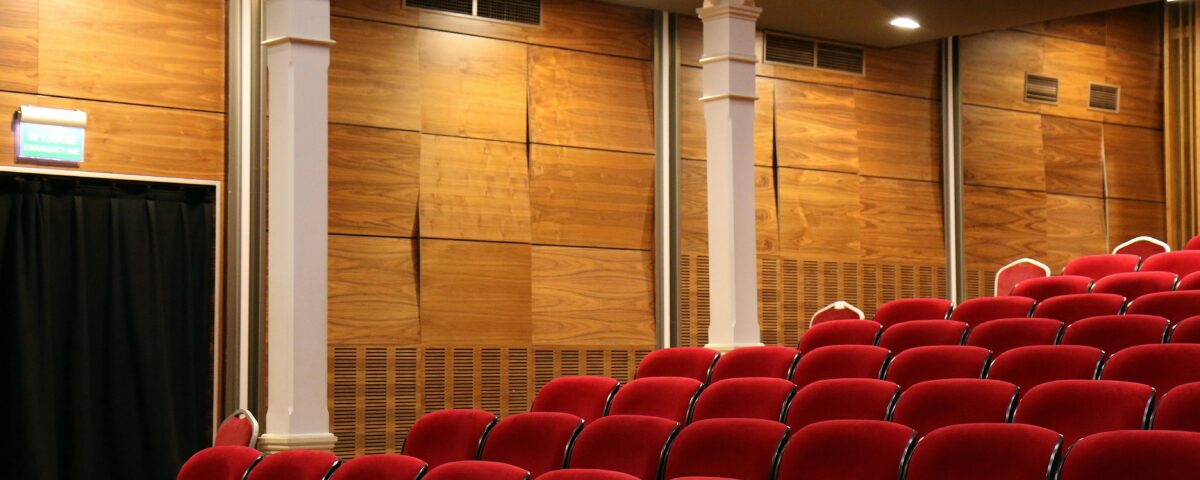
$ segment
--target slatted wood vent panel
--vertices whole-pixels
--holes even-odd
[[[768,33],[764,36],[764,61],[814,68],[831,71],[862,75],[865,69],[865,51],[861,48],[852,46],[828,43],[792,36]]]
[[[1032,102],[1054,104],[1058,104],[1059,88],[1059,82],[1057,78],[1041,75],[1027,73],[1025,85],[1025,101]]]
[[[534,25],[540,25],[541,0],[405,0],[405,7],[419,8],[468,15],[503,21]]]
[[[1098,84],[1092,83],[1089,89],[1089,108],[1091,109],[1109,112],[1119,112],[1120,86]]]

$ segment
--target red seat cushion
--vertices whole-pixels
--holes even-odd
[[[540,480],[639,480],[637,477],[624,473],[606,470],[596,469],[569,469],[565,470],[559,470],[546,473],[537,478]]]
[[[1136,271],[1141,260],[1140,256],[1128,254],[1102,254],[1078,257],[1069,261],[1063,269],[1062,275],[1076,275],[1099,279],[1115,273],[1130,272]]]
[[[1200,272],[1195,272],[1182,277],[1175,290],[1200,290]]]
[[[1140,345],[1127,348],[1111,356],[1104,366],[1101,378],[1107,380],[1119,380],[1147,384],[1156,389],[1157,396],[1161,396],[1176,386],[1200,380],[1200,344],[1158,344],[1156,345]]]
[[[245,446],[249,447],[253,445],[255,431],[255,427],[253,423],[250,419],[245,417],[231,416],[223,421],[219,427],[214,439],[213,446],[221,446],[228,445]]]
[[[427,469],[427,464],[420,459],[405,455],[386,454],[382,455],[365,455],[344,463],[337,468],[329,480],[414,480]]]
[[[527,480],[531,478],[531,474],[524,469],[508,464],[497,462],[468,460],[446,463],[430,470],[423,480]]]
[[[252,467],[245,480],[323,480],[330,469],[337,465],[338,461],[337,456],[327,452],[307,450],[288,450],[269,455]]]
[[[1084,438],[1075,445],[1066,456],[1061,475],[1061,480],[1119,480],[1142,479],[1165,480],[1194,480],[1200,470],[1200,433],[1173,431],[1126,431],[1103,432]]]
[[[795,431],[785,447],[780,458],[777,480],[867,480],[899,478],[899,473],[908,453],[915,442],[915,433],[911,428],[895,423],[866,420],[834,420],[815,423]]]
[[[1156,315],[1166,318],[1172,322],[1178,322],[1190,317],[1200,315],[1200,290],[1190,290],[1188,291],[1179,291],[1152,293],[1143,296],[1131,302],[1128,307],[1126,314],[1141,314]]]
[[[1178,430],[1200,432],[1200,407],[1200,382],[1191,382],[1174,387],[1167,394],[1163,395],[1154,415],[1154,430]]]
[[[1177,275],[1169,272],[1153,271],[1141,271],[1135,272],[1115,274],[1096,281],[1092,293],[1105,293],[1122,295],[1128,300],[1134,300],[1140,297],[1151,293],[1164,292],[1173,290],[1177,279]]]
[[[770,346],[738,348],[724,354],[713,368],[710,383],[729,378],[748,377],[766,377],[788,379],[799,353],[796,349],[788,347]]]
[[[1153,255],[1145,259],[1142,263],[1138,271],[1161,271],[1173,273],[1181,277],[1200,271],[1200,251],[1196,250],[1181,250],[1183,251],[1166,252]]]
[[[1012,291],[1012,295],[1027,297],[1040,301],[1057,296],[1088,293],[1093,281],[1090,277],[1078,275],[1063,275],[1028,279],[1017,284]]]
[[[1172,330],[1170,341],[1172,343],[1200,343],[1200,315],[1187,318],[1175,324]]]

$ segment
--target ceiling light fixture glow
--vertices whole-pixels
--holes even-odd
[[[915,29],[920,28],[920,24],[912,18],[906,17],[896,17],[890,21],[890,25],[898,28],[909,29]]]

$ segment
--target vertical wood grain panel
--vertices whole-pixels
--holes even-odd
[[[606,345],[631,344],[654,344],[655,338],[654,295],[652,256],[650,252],[564,247],[534,246],[532,266],[533,312],[533,343],[538,344]]]
[[[397,2],[390,0],[330,0],[330,15],[379,21],[383,22],[414,26],[418,24],[418,20],[422,10],[404,7],[404,2]]]
[[[1152,236],[1156,238],[1165,238],[1165,207],[1163,203],[1128,200],[1112,198],[1108,202],[1109,248],[1113,247],[1136,236]]]
[[[940,185],[933,183],[868,177],[862,177],[860,189],[862,211],[860,228],[864,261],[888,263],[943,263],[945,258],[943,228],[942,198]]]
[[[652,60],[653,10],[634,8],[586,0],[542,0],[542,24],[540,28],[530,26],[527,39],[529,43],[568,49]]]
[[[406,27],[335,17],[331,21],[331,34],[336,43],[330,50],[329,85],[329,122],[419,131],[421,125],[420,82],[417,41],[417,29]]]
[[[1046,187],[1047,192],[1098,197],[1103,195],[1104,168],[1101,157],[1103,152],[1101,134],[1102,127],[1101,123],[1044,115],[1041,119],[1043,152],[1045,165]]]
[[[420,73],[421,131],[427,133],[521,142],[526,141],[526,120],[527,56],[526,46],[522,44],[429,30],[420,30],[418,34]]]
[[[528,171],[524,145],[511,143],[428,135],[423,135],[421,147],[420,226],[422,237],[522,242],[529,242],[531,237]]]
[[[997,31],[963,37],[960,44],[960,76],[961,94],[963,103],[1032,112],[1039,111],[1039,104],[1026,103],[1023,99],[1025,73],[1039,73],[1042,63],[1042,36],[1012,31]]]
[[[768,166],[774,166],[775,103],[774,82],[769,78],[756,77],[756,95],[759,99],[755,104],[754,142],[755,150],[755,165]]]
[[[1105,125],[1104,130],[1106,162],[1110,197],[1160,202],[1164,201],[1164,153],[1163,135],[1161,131],[1115,125]]]
[[[1106,50],[1103,46],[1056,38],[1046,37],[1043,41],[1043,64],[1040,73],[1059,79],[1059,96],[1057,105],[1040,104],[1041,113],[1091,120],[1101,120],[1105,114],[1088,108],[1091,82],[1102,83],[1105,77],[1106,65]]]
[[[651,155],[631,154],[553,146],[533,145],[531,152],[531,202],[533,242],[541,244],[627,248],[649,250],[653,244],[654,159]]]
[[[940,49],[938,41],[929,41],[916,44],[886,49],[866,48],[865,76],[856,77],[856,88],[916,97],[934,99],[940,98]]]
[[[707,177],[706,164],[700,161],[684,160],[681,163],[680,197],[680,252],[704,255],[708,254],[707,193]],[[778,215],[776,204],[776,188],[772,169],[765,167],[755,167],[756,203],[756,230],[757,254],[762,255],[778,254],[780,250],[779,241],[780,237]]]
[[[779,224],[776,197],[776,188],[774,172],[771,168],[755,166],[756,218],[756,250],[759,255],[776,255],[780,252],[779,237]]]
[[[780,168],[778,172],[779,219],[781,252],[786,256],[857,261],[861,255],[861,244],[859,227],[860,209],[860,177],[853,174],[838,173],[787,168]]]
[[[415,235],[420,174],[420,135],[416,133],[363,127],[331,125],[329,131],[329,232],[336,233],[409,237]]]
[[[806,168],[851,173],[857,173],[859,169],[854,91],[849,89],[815,85],[779,80],[775,85],[778,163],[782,167]]]
[[[1046,234],[1046,195],[1040,192],[972,186],[966,185],[963,195],[965,262],[969,268],[994,270],[1015,259],[1023,257],[1043,258],[1047,249]]]
[[[1163,104],[1162,57],[1119,49],[1111,48],[1107,50],[1105,83],[1121,86],[1120,109],[1119,113],[1105,113],[1105,122],[1161,129],[1163,125]]]
[[[531,341],[531,247],[526,244],[512,244],[421,239],[420,244],[420,278],[421,338],[424,343],[468,344],[496,344],[527,343]]]
[[[38,82],[38,50],[39,2],[15,0],[0,3],[0,90],[4,90],[36,93]]]
[[[706,160],[706,127],[703,106],[699,99],[702,95],[702,71],[697,68],[684,67],[680,69],[679,93],[680,99],[679,129],[679,149],[681,158],[700,160]],[[774,153],[774,82],[770,79],[759,76],[756,80],[756,93],[758,100],[755,104],[755,165],[772,166]]]
[[[962,147],[964,184],[1040,190],[1045,190],[1045,168],[1043,162],[1043,152],[1041,119],[1040,115],[974,106],[962,106]]]
[[[1108,252],[1106,232],[1105,205],[1104,199],[1066,195],[1048,194],[1046,198],[1047,204],[1046,209],[1047,255],[1042,261],[1048,264],[1056,272],[1060,271],[1067,261],[1078,256]]]
[[[330,235],[329,240],[329,325],[328,338],[331,343],[350,342],[369,344],[394,344],[420,342],[417,288],[413,240],[407,239]]]
[[[1107,27],[1106,34],[1106,44],[1111,47],[1137,51],[1161,56],[1162,48],[1162,6],[1159,2],[1150,2],[1144,4],[1106,12]]]
[[[1105,45],[1107,29],[1107,15],[1104,11],[1096,13],[1058,19],[1050,20],[1043,23],[1044,27],[1041,31],[1049,35],[1066,38],[1077,41],[1100,45]]]
[[[942,168],[939,103],[922,99],[874,93],[863,91],[855,91],[855,115],[858,132],[857,136],[860,173],[865,176],[877,176],[915,180],[940,181]]]

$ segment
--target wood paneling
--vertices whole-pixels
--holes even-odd
[[[1162,57],[1111,48],[1107,50],[1105,83],[1121,86],[1119,113],[1105,113],[1105,122],[1162,129],[1163,122]]]
[[[520,144],[428,135],[422,135],[420,178],[420,231],[422,237],[521,242],[529,242],[531,237],[528,171],[525,146]]]
[[[6,1],[0,4],[0,90],[36,93],[38,76],[38,23],[39,1]]]
[[[419,131],[421,124],[420,81],[418,66],[417,29],[335,17],[331,21],[331,34],[336,43],[330,50],[329,87],[329,122]]]
[[[85,160],[82,164],[64,168],[98,172],[221,180],[224,176],[225,164],[225,126],[222,114],[49,97],[0,92],[0,111],[13,112],[21,105],[26,104],[56,108],[84,110],[88,112],[87,143],[85,150]],[[14,164],[13,135],[0,135],[0,163]],[[61,168],[51,164],[44,165],[49,168]]]
[[[1048,264],[1056,272],[1060,271],[1068,260],[1080,256],[1107,252],[1106,224],[1104,199],[1099,198],[1081,197],[1068,195],[1048,194],[1046,200],[1047,255],[1042,261]]]
[[[1109,196],[1119,198],[1160,202],[1164,201],[1164,168],[1163,135],[1161,131],[1115,125],[1104,125],[1105,159],[1107,169]]]
[[[655,340],[654,293],[652,262],[652,254],[647,252],[565,247],[534,246],[532,266],[533,312],[533,343],[538,344],[602,345],[639,344],[653,344]]]
[[[860,176],[852,174],[785,168],[779,168],[778,173],[779,220],[781,253],[786,256],[829,259],[840,261],[857,261],[861,256],[861,249],[859,225],[860,211]]]
[[[535,143],[603,149],[641,153],[654,153],[652,79],[650,62],[547,48],[530,47],[530,140]]]
[[[1046,233],[1046,195],[1040,192],[972,186],[967,184],[963,190],[964,243],[965,261],[968,268],[994,270],[1018,258],[1025,257],[1042,258],[1047,250]]]
[[[756,80],[756,95],[758,99],[755,105],[754,141],[755,145],[755,165],[774,166],[775,98],[774,83],[771,79],[759,77]]]
[[[413,26],[418,24],[419,18],[423,10],[406,8],[403,3],[391,0],[330,0],[330,15],[371,20]]]
[[[802,82],[855,88],[925,98],[938,98],[940,82],[938,47],[936,40],[912,45],[888,49],[864,48],[865,66],[863,75],[858,75],[813,68],[761,62],[757,66],[758,75]],[[683,39],[681,30],[681,50],[687,53],[700,49],[699,45],[689,46],[687,42],[703,43],[699,35],[691,39]],[[760,52],[763,37],[760,33],[758,40]]]
[[[702,71],[698,68],[682,67],[680,71],[679,92],[680,101],[679,114],[679,149],[681,158],[700,160],[706,160],[706,127],[702,102],[697,100],[702,96]],[[758,100],[755,105],[755,165],[772,166],[774,159],[774,80],[759,76],[756,80],[756,93]]]
[[[653,10],[633,8],[587,0],[542,0],[542,24],[540,28],[531,27],[527,39],[529,43],[575,50],[639,58],[647,60],[652,60]]]
[[[420,340],[416,273],[413,239],[331,235],[329,239],[329,327],[328,338],[331,343],[346,342],[373,344],[415,343]]]
[[[960,89],[963,103],[1034,112],[1039,111],[1040,104],[1024,102],[1025,73],[1038,73],[1042,68],[1043,36],[1013,31],[996,31],[963,37],[960,43]]]
[[[759,255],[775,255],[780,252],[779,239],[779,228],[774,171],[767,167],[755,167],[756,217],[756,250]]]
[[[1111,47],[1137,51],[1157,55],[1161,54],[1162,48],[1162,13],[1163,5],[1157,1],[1107,12],[1107,27],[1106,44]]]
[[[224,110],[225,74],[225,2],[214,0],[182,0],[170,2],[146,2],[138,0],[81,1],[67,0],[40,0],[38,35],[38,93],[50,95],[194,109],[219,112]]]
[[[526,46],[522,44],[422,29],[418,34],[420,69],[421,131],[427,133],[521,142],[526,141],[526,93],[527,85]]]
[[[1104,196],[1103,184],[1104,170],[1102,163],[1102,124],[1094,122],[1057,117],[1047,115],[1041,117],[1042,136],[1047,192],[1096,197]]]
[[[531,341],[531,246],[526,244],[451,241],[422,239],[420,243],[420,276],[421,340],[426,343],[467,344],[496,344],[527,343]]]
[[[679,228],[680,252],[708,255],[707,194],[707,165],[702,161],[684,160],[681,162],[680,187],[681,191]],[[756,233],[757,251],[759,255],[771,255],[779,253],[779,240],[780,236],[776,200],[776,189],[773,170],[767,167],[755,167],[756,203]]]
[[[1046,181],[1043,154],[1041,117],[1035,114],[990,108],[964,105],[961,110],[962,118],[962,148],[964,184],[1039,190],[1044,190]]]
[[[701,67],[699,61],[703,55],[703,26],[702,22],[697,16],[678,16],[677,32],[677,36],[680,49],[680,59],[682,64],[688,66]],[[761,51],[761,49],[756,49],[756,52]]]
[[[552,146],[534,145],[531,151],[531,176],[530,181],[533,242],[539,244],[626,248],[650,250],[654,240],[654,156]]]
[[[915,98],[860,91],[855,91],[855,112],[860,173],[865,176],[875,176],[940,182],[942,168],[939,102]]]
[[[329,131],[329,231],[333,233],[409,237],[415,235],[420,174],[420,133],[362,127],[331,125]]]
[[[1110,248],[1134,237],[1146,235],[1161,239],[1165,237],[1165,207],[1163,203],[1126,200],[1113,198],[1108,200],[1108,219],[1109,233],[1108,240]]]
[[[1043,39],[1043,63],[1040,73],[1059,79],[1059,96],[1057,105],[1040,104],[1041,113],[1082,119],[1099,120],[1103,119],[1103,113],[1088,108],[1091,83],[1103,83],[1105,77],[1106,59],[1106,50],[1103,46],[1062,39],[1048,37]]]
[[[862,207],[860,223],[862,249],[865,261],[888,263],[922,263],[939,264],[945,261],[941,188],[939,184],[925,182],[863,177],[859,188]]]
[[[859,169],[855,107],[855,92],[850,89],[777,80],[775,89],[777,133],[776,143],[779,166],[853,173],[857,173]]]
[[[1087,43],[1101,45],[1105,44],[1107,28],[1107,16],[1105,12],[1096,13],[1046,21],[1042,23],[1043,27],[1041,31],[1049,35]]]

